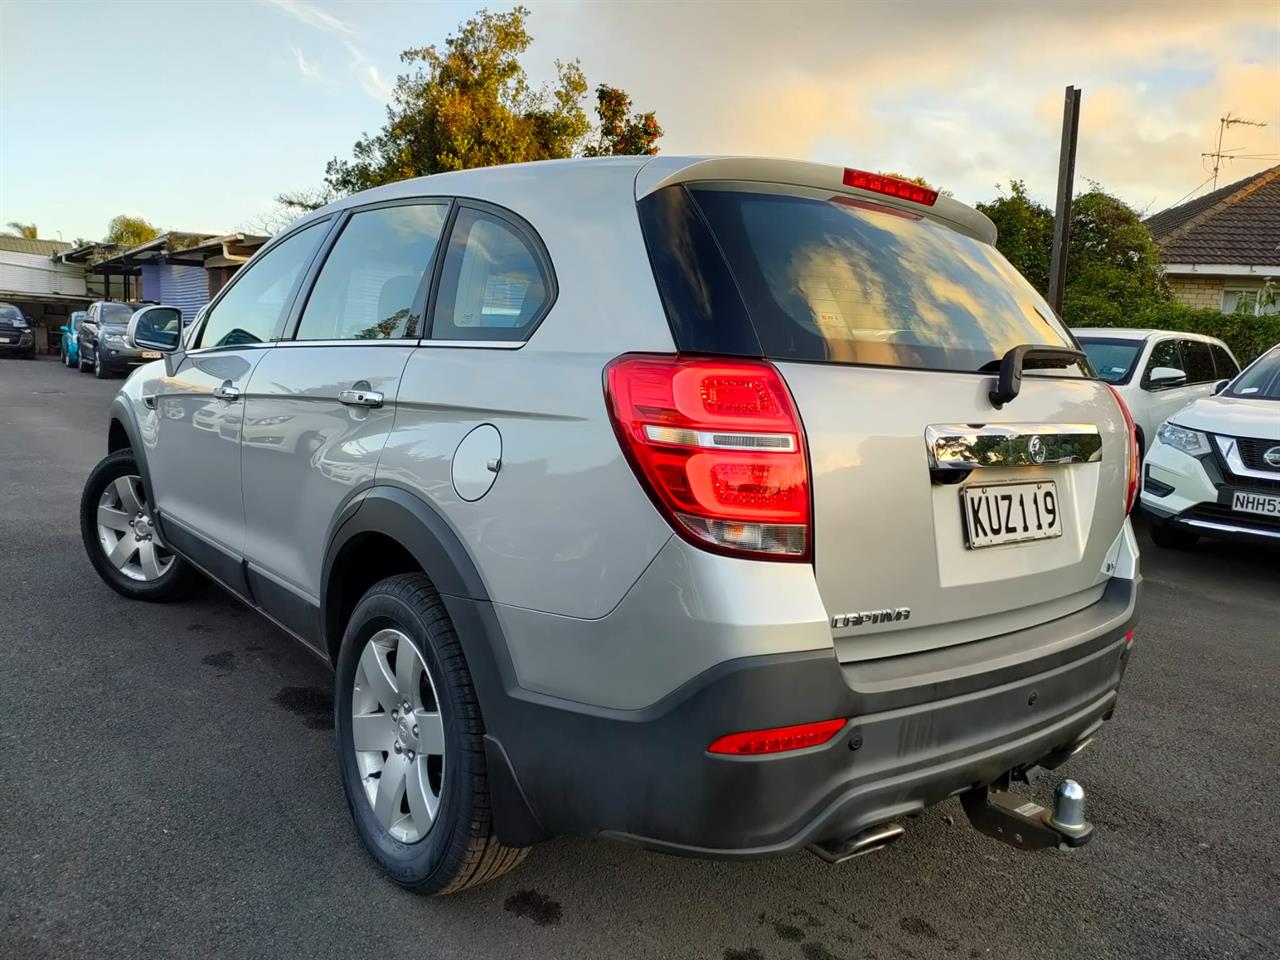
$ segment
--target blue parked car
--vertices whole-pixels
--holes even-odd
[[[65,367],[72,368],[79,368],[79,325],[86,315],[87,311],[73,311],[70,316],[68,323],[60,327],[61,335],[61,347],[62,361]]]

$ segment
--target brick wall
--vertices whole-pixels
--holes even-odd
[[[1177,302],[1193,307],[1220,310],[1222,305],[1223,279],[1219,277],[1183,276],[1166,276],[1174,298]]]

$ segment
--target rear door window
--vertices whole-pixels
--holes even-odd
[[[962,371],[992,370],[1010,348],[1022,344],[1073,346],[1071,339],[1044,301],[995,248],[918,214],[871,201],[807,188],[730,183],[697,185],[687,189],[724,256],[765,356],[777,359]]]
[[[1231,355],[1224,347],[1218,344],[1210,344],[1214,362],[1216,379],[1231,379],[1238,375],[1240,368]]]
[[[1182,353],[1189,384],[1205,383],[1214,381],[1217,377],[1209,344],[1203,341],[1195,340],[1183,340],[1181,344]]]
[[[300,340],[347,340],[416,339],[420,334],[421,306],[416,306],[419,290],[431,265],[449,208],[447,203],[396,204],[353,213],[327,256],[307,301],[296,337]]]

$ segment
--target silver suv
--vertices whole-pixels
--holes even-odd
[[[558,834],[599,833],[672,853],[743,859],[809,848],[832,862],[875,849],[902,834],[896,821],[956,794],[979,829],[1027,848],[1083,844],[1090,836],[1078,786],[1067,780],[1049,811],[1015,796],[1009,784],[1035,766],[1056,767],[1111,717],[1132,639],[1139,579],[1129,513],[1137,487],[1133,422],[1047,305],[993,247],[993,224],[957,201],[904,181],[829,166],[773,160],[659,157],[552,162],[451,173],[380,187],[309,214],[265,246],[185,331],[174,307],[145,307],[130,322],[131,343],[166,356],[134,372],[111,405],[107,456],[88,478],[81,509],[84,546],[103,580],[128,598],[168,600],[197,569],[334,665],[338,766],[356,829],[376,861],[401,885],[440,894],[492,879],[517,864],[530,844]]]

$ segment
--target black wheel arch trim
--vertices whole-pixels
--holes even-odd
[[[116,423],[123,430],[140,471],[145,488],[152,503],[155,501],[145,447],[141,441],[141,431],[136,414],[126,397],[122,394],[117,394],[113,399],[109,409],[108,454],[120,448],[111,449],[111,437]]]
[[[550,835],[532,810],[501,739],[510,716],[508,700],[515,685],[509,652],[482,577],[463,542],[438,510],[410,490],[391,484],[377,484],[352,494],[337,514],[325,554],[321,584],[321,645],[332,652],[335,632],[340,640],[342,626],[333,622],[334,591],[329,588],[336,563],[346,545],[363,534],[379,534],[394,540],[410,553],[441,595],[463,649],[487,728],[485,749],[495,830],[501,842],[510,846],[527,846]]]

